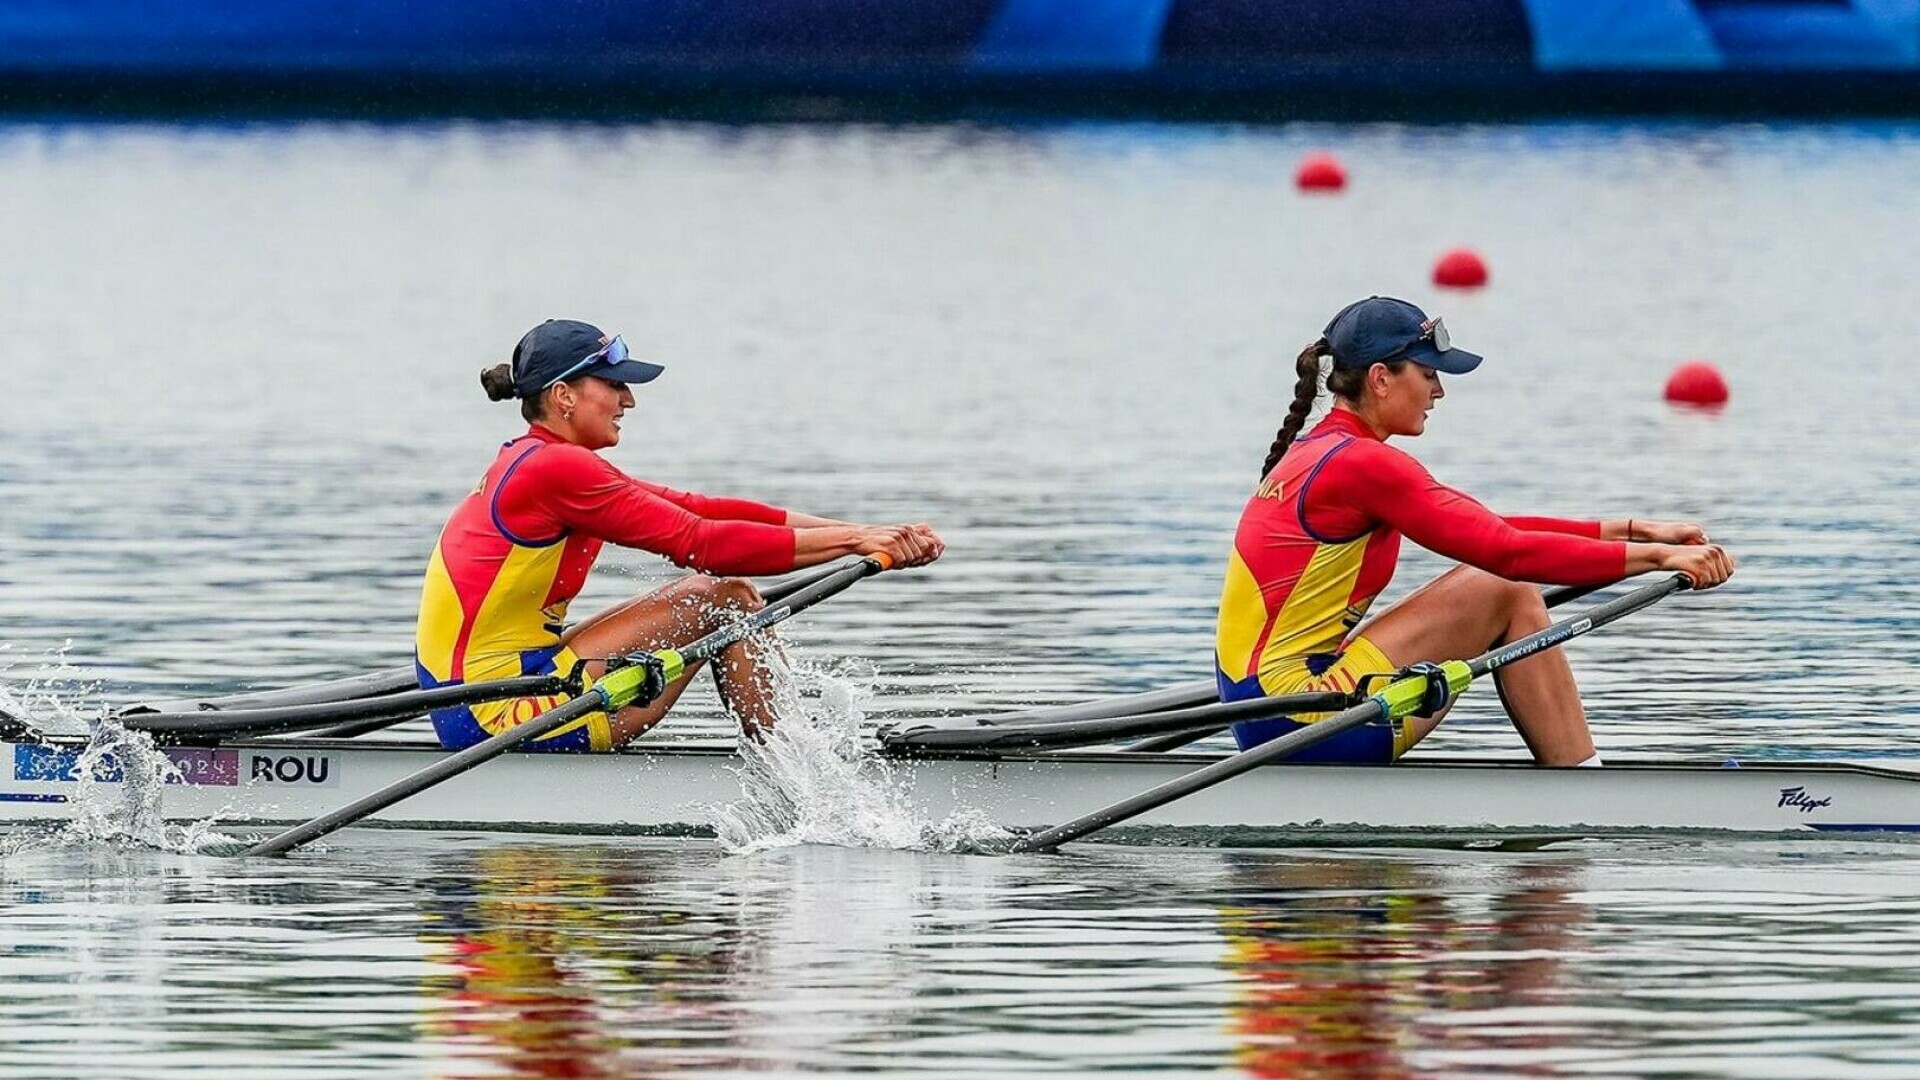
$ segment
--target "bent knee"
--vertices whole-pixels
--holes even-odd
[[[1502,609],[1523,612],[1531,607],[1545,608],[1540,590],[1531,584],[1508,579],[1476,567],[1462,566],[1456,571],[1461,574],[1463,583],[1473,594]]]
[[[675,605],[702,613],[756,611],[764,607],[764,601],[753,583],[743,578],[718,578],[708,575],[697,574],[688,576],[673,584],[672,599]]]
[[[765,607],[765,602],[754,583],[744,578],[726,578],[715,581],[711,594],[713,602],[720,606],[743,611],[758,611]]]
[[[1547,610],[1544,595],[1538,587],[1529,583],[1508,581],[1505,598],[1515,611],[1525,614],[1544,616]]]

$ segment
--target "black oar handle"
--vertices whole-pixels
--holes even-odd
[[[1337,715],[1216,762],[1080,818],[1026,836],[1013,844],[1013,851],[1045,851],[1232,778],[1268,762],[1284,759],[1362,724],[1386,718],[1389,710],[1388,691],[1384,691]],[[1676,574],[1471,660],[1466,664],[1475,678],[1564,642],[1649,605],[1692,584],[1685,574]]]

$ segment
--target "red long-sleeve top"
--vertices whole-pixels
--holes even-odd
[[[630,477],[596,454],[537,426],[503,446],[482,480],[452,513],[429,560],[416,633],[416,654],[423,686],[501,676],[538,662],[558,644],[572,599],[578,595],[605,542],[659,553],[677,564],[716,574],[758,575],[789,571],[795,564],[795,530],[784,525],[786,510],[747,500],[717,498],[676,490]]]
[[[1310,671],[1312,658],[1335,653],[1394,575],[1402,534],[1433,552],[1511,579],[1574,585],[1604,583],[1625,574],[1625,544],[1599,539],[1600,523],[1539,517],[1504,517],[1435,479],[1408,454],[1383,442],[1355,413],[1337,408],[1292,445],[1248,501],[1237,529],[1220,601],[1215,653],[1221,675],[1231,684],[1257,678],[1266,693],[1293,684]]]

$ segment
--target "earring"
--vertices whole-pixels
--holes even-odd
[[[563,413],[563,421],[570,421],[573,415],[573,408],[568,408]]]

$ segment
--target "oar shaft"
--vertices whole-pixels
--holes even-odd
[[[561,675],[523,676],[341,701],[191,713],[149,712],[124,716],[120,721],[126,728],[173,739],[257,736],[349,723],[384,725],[416,717],[437,709],[517,698],[565,693],[568,681]]]
[[[1566,620],[1488,652],[1468,663],[1473,675],[1477,678],[1504,666],[1521,660],[1652,605],[1670,594],[1691,588],[1691,578],[1676,572],[1668,577],[1588,610],[1576,618]]]
[[[312,708],[315,716],[321,716],[325,708],[379,697],[416,701],[405,696],[420,693],[415,666],[410,664],[379,672],[277,690],[192,699],[133,704],[116,711],[115,718],[131,729],[151,730],[141,718],[153,716],[155,725],[191,716],[203,718],[206,726],[190,729],[196,735],[231,734],[255,734],[296,729],[274,724],[268,712],[296,706]],[[776,604],[803,589],[854,564],[850,557],[761,581],[758,589],[767,604]],[[498,688],[498,697],[476,700],[494,700],[559,692],[555,690],[529,690],[512,679],[465,685]],[[258,721],[271,725],[263,731],[244,726],[232,732],[216,730],[222,716],[234,717],[237,724],[243,725]],[[428,701],[413,716],[441,706]],[[329,717],[315,724],[337,722]],[[353,719],[343,714],[338,721]]]
[[[411,796],[592,713],[617,710],[633,704],[644,704],[665,687],[643,678],[645,670],[624,669],[608,672],[596,685],[577,698],[521,724],[444,758],[346,807],[314,819],[249,848],[245,855],[279,855],[391,806]],[[711,658],[730,644],[806,609],[887,566],[885,559],[871,555],[804,586],[777,605],[766,608],[702,638],[683,649],[641,654],[648,660],[670,658],[665,665],[666,684],[678,678],[688,664]]]
[[[244,696],[171,703],[167,707],[133,706],[117,715],[125,727],[176,740],[205,740],[268,735],[320,729],[318,737],[349,737],[411,719],[440,708],[563,693],[567,690],[565,672],[550,676],[525,676],[424,689],[418,687],[412,666],[394,672],[346,679],[309,687]],[[845,561],[789,574],[766,583],[761,592],[770,605],[788,600],[803,590],[858,564]],[[405,676],[403,688],[395,676]]]
[[[1130,717],[1102,717],[1078,720],[985,725],[970,723],[933,723],[903,724],[881,732],[879,741],[888,752],[906,756],[928,750],[939,752],[1026,749],[1081,746],[1135,736],[1220,727],[1246,721],[1261,720],[1287,714],[1333,712],[1353,704],[1351,696],[1340,691],[1257,698],[1148,713]]]
[[[1034,833],[1014,843],[1015,851],[1048,851],[1099,829],[1124,821],[1270,762],[1294,755],[1351,729],[1389,715],[1389,688],[1353,708],[1209,765],[1070,822]],[[1686,576],[1677,574],[1477,657],[1466,664],[1474,678],[1557,645],[1651,604],[1691,584]]]
[[[1132,797],[1066,823],[1026,836],[1013,844],[1014,851],[1047,851],[1103,828],[1145,813],[1273,760],[1301,752],[1336,735],[1384,716],[1386,706],[1376,699],[1371,699],[1331,717],[1181,776]]]
[[[380,811],[420,791],[465,772],[535,737],[606,707],[605,695],[595,688],[526,724],[519,725],[446,757],[396,783],[337,810],[304,823],[246,849],[245,855],[280,855]]]
[[[868,556],[804,584],[751,616],[736,622],[681,650],[682,655],[693,660],[710,659],[727,646],[800,612],[842,591],[857,581],[887,569],[891,562],[881,557]]]

